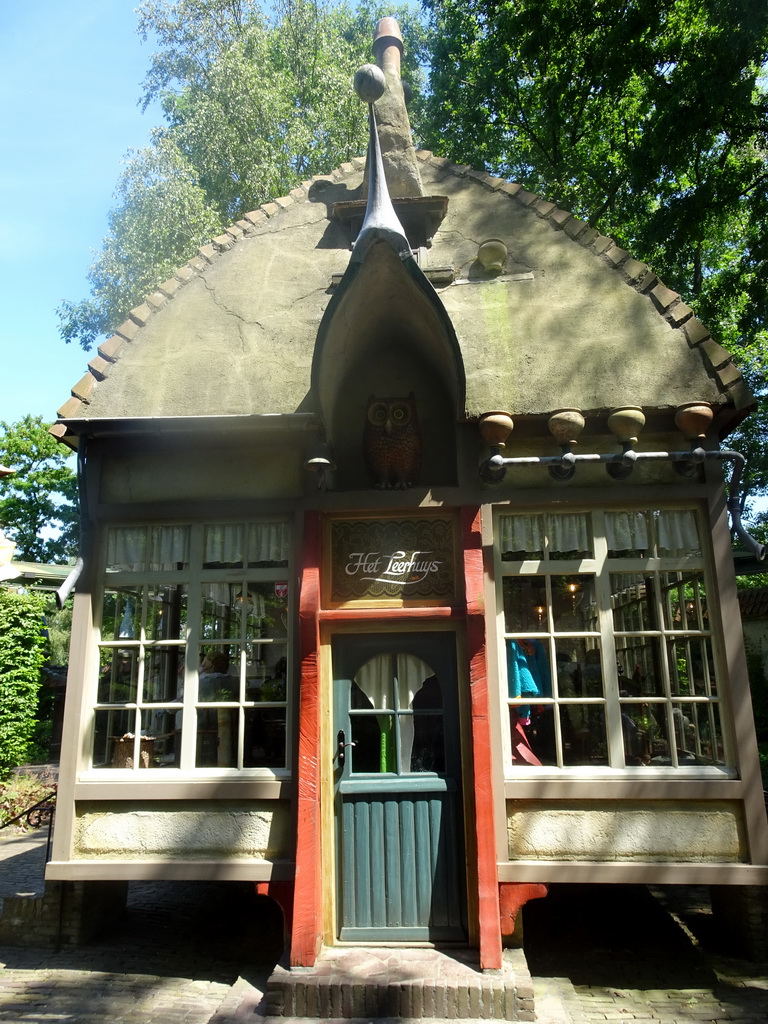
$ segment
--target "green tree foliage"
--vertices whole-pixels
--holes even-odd
[[[426,0],[433,20],[434,45],[426,144],[454,160],[491,169],[568,208],[650,264],[667,285],[680,292],[739,363],[756,392],[764,395],[768,355],[768,290],[764,287],[768,269],[768,92],[763,71],[768,53],[768,5],[754,0],[537,0]],[[768,425],[763,410],[739,442],[751,460],[751,485],[768,486],[768,463],[763,456]]]
[[[7,778],[13,768],[24,763],[36,725],[36,712],[41,679],[40,670],[45,658],[45,639],[43,629],[43,600],[38,596],[0,588],[0,706],[2,710],[0,717],[0,780]]]
[[[14,470],[14,474],[0,479],[0,524],[8,536],[17,543],[16,558],[28,561],[62,563],[76,550],[77,541],[76,475],[67,464],[67,452],[51,434],[41,417],[27,416],[12,425],[0,420],[0,462]]]
[[[408,40],[404,77],[410,80],[418,101],[426,35],[417,15],[406,7],[395,11],[368,3],[353,11],[345,6],[327,6],[316,0],[280,0],[270,21],[254,0],[143,0],[138,10],[140,35],[159,44],[144,83],[142,103],[159,100],[167,123],[154,131],[152,146],[130,156],[116,189],[117,204],[110,216],[110,231],[90,272],[91,296],[80,303],[64,302],[59,310],[63,338],[89,348],[96,338],[117,326],[130,308],[194,254],[198,246],[259,204],[285,193],[313,174],[324,173],[366,150],[366,117],[351,85],[355,69],[371,58],[372,30],[379,16],[395,13]]]

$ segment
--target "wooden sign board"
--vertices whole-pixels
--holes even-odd
[[[456,597],[456,544],[454,522],[449,516],[426,516],[330,519],[327,524],[326,541],[325,604],[334,607],[352,604],[366,606],[451,605]]]

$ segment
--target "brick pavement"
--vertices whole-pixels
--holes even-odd
[[[60,950],[0,947],[0,1023],[17,1024],[69,1021],[84,1024],[259,1024],[262,994],[272,965],[263,948],[263,936],[274,933],[274,921],[265,922],[262,905],[243,887],[211,883],[133,883],[130,890],[129,913],[118,931],[84,947]],[[692,887],[649,890],[631,887],[554,888],[547,899],[531,902],[525,912],[526,952],[534,983],[538,1024],[618,1024],[637,1021],[646,1024],[766,1024],[768,1020],[768,964],[748,964],[719,942],[703,889]],[[11,893],[40,891],[46,839],[42,833],[8,836],[0,833],[0,898]]]
[[[260,920],[246,912],[258,898],[247,887],[218,885],[214,883],[133,883],[130,888],[127,916],[116,931],[80,948],[66,947],[55,953],[52,949],[0,946],[0,1022],[35,1024],[46,1021],[70,1021],[79,1024],[237,1024],[253,1020],[275,958],[266,960],[261,950]],[[0,899],[21,892],[32,893],[42,891],[46,836],[41,832],[7,836],[0,833]]]
[[[707,889],[700,887],[672,887],[590,886],[553,888],[548,898],[530,903],[526,911],[526,952],[542,1024],[560,1024],[559,1017],[546,1018],[543,998],[552,987],[560,989],[561,1001],[573,1024],[640,1022],[644,1024],[765,1024],[768,1020],[768,965],[743,961],[720,940],[709,909]]]

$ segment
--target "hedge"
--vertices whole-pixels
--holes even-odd
[[[37,595],[0,588],[0,780],[7,778],[13,768],[25,763],[29,746],[36,726],[36,712],[41,681],[40,669],[45,660],[46,641],[43,622],[43,600]]]

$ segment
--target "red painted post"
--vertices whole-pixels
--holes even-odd
[[[502,947],[492,777],[492,758],[483,589],[484,577],[480,508],[468,507],[462,510],[462,537],[467,615],[467,637],[470,683],[470,704],[475,814],[475,838],[477,862],[480,966],[484,969],[500,969],[502,965]]]
[[[297,801],[297,819],[294,906],[290,960],[291,966],[310,967],[314,965],[322,943],[322,887],[320,791],[320,732],[319,623],[320,601],[321,533],[320,513],[306,512],[304,527],[303,571],[299,604],[301,674],[298,713],[298,755],[296,771]]]

